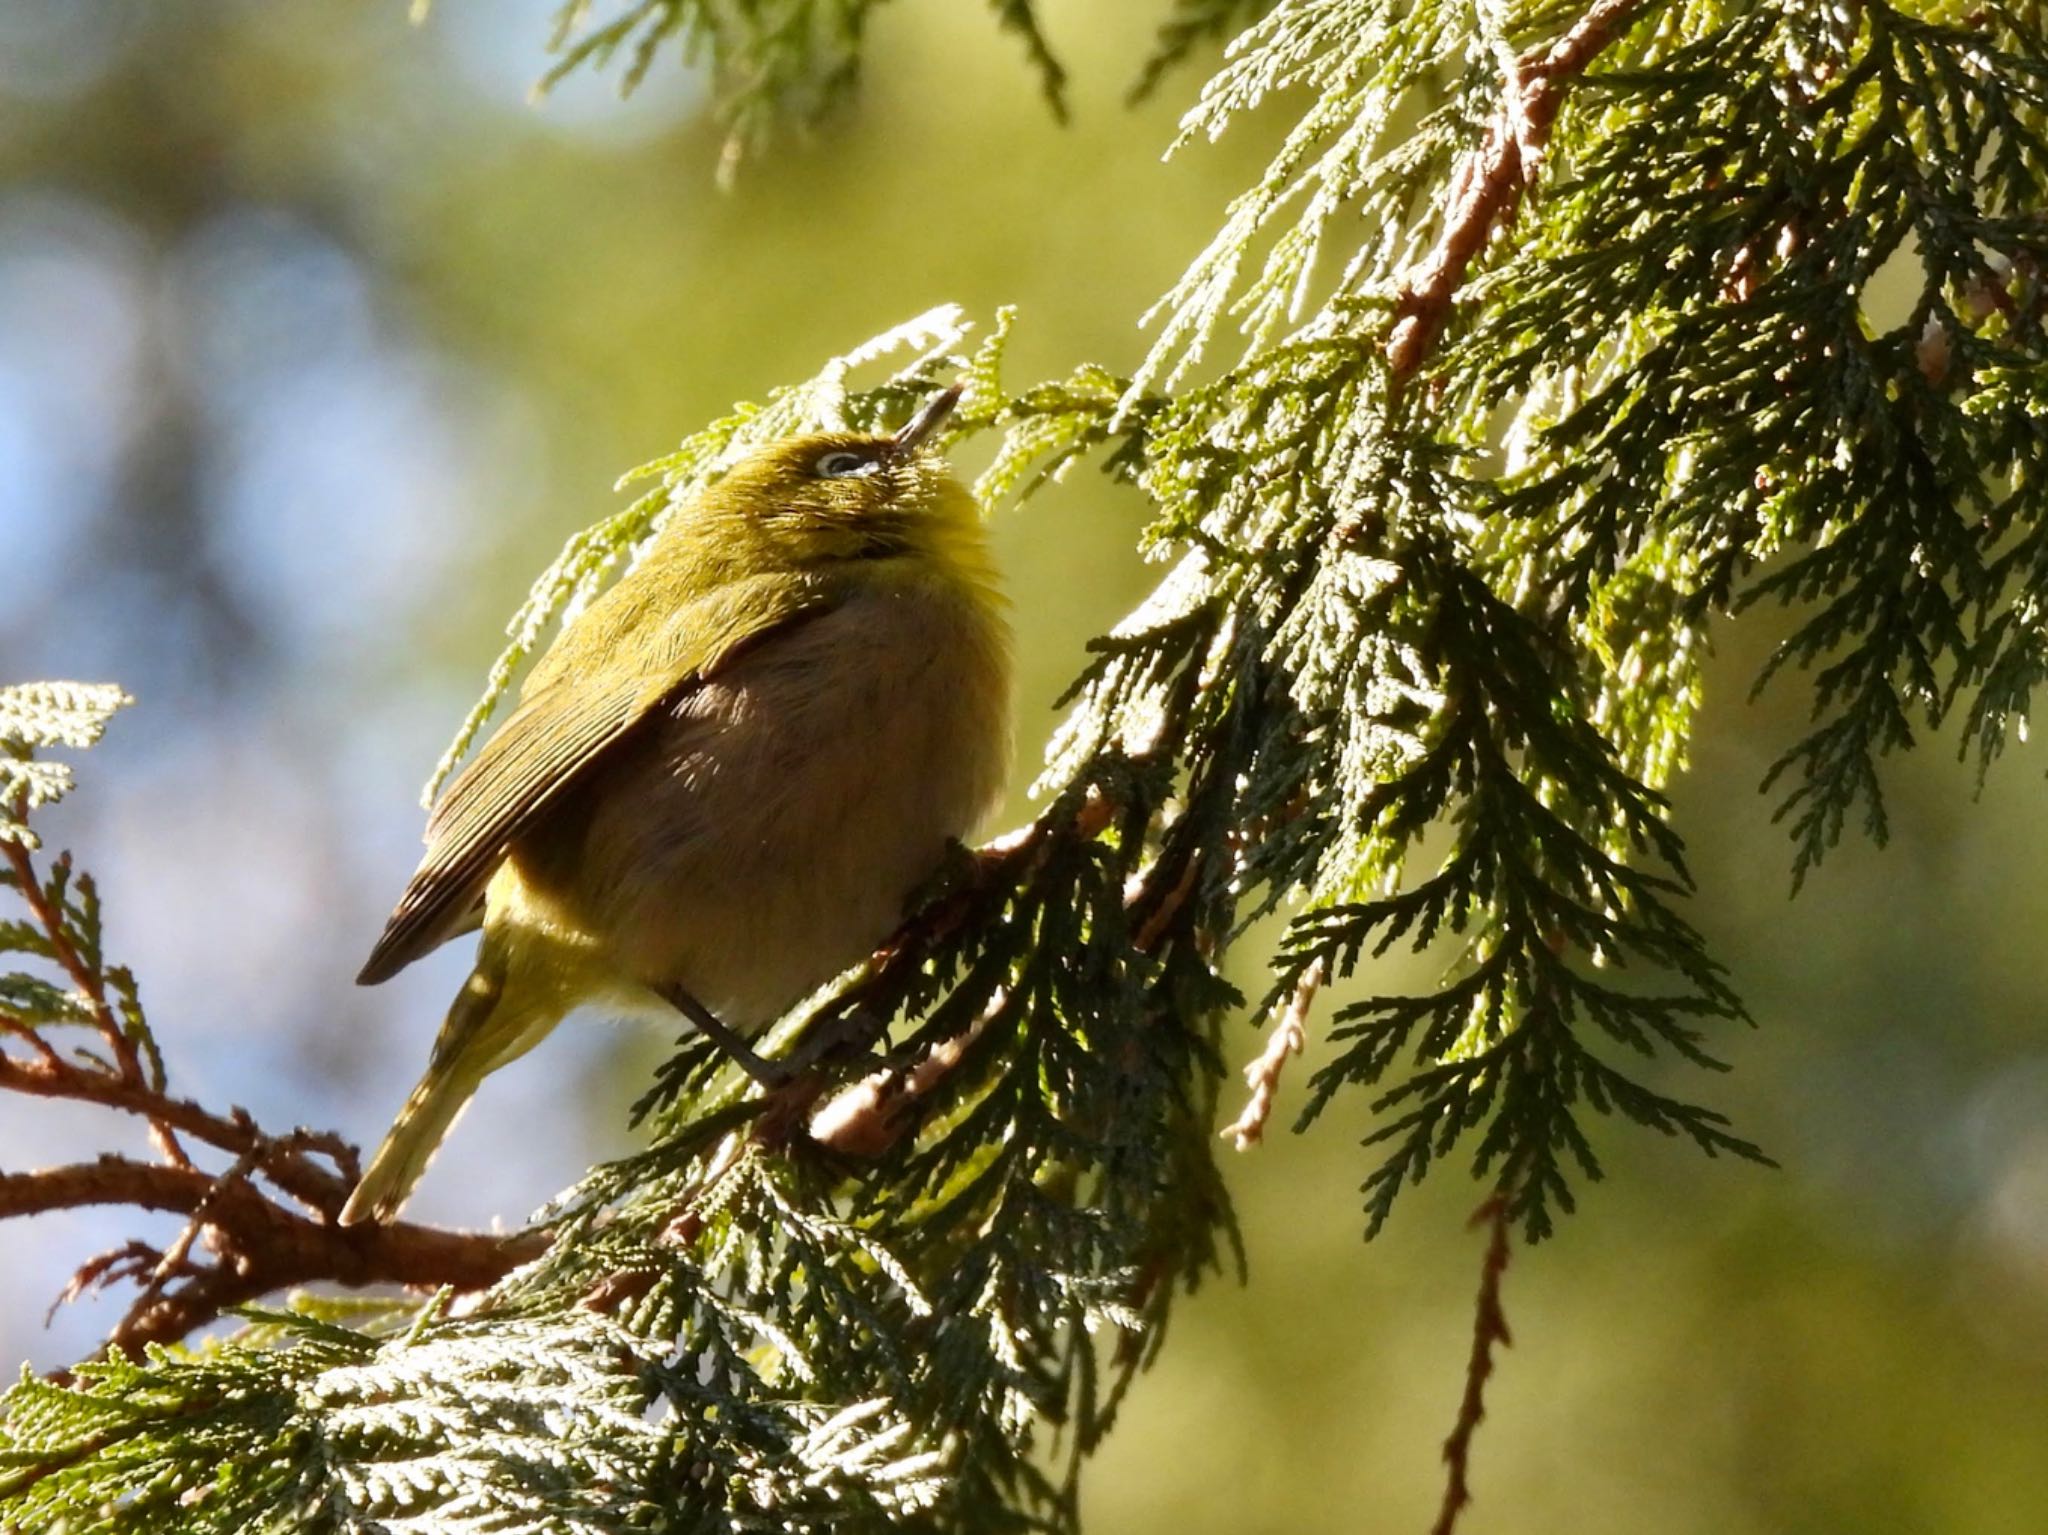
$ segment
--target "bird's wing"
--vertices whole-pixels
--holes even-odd
[[[555,648],[570,651],[570,665],[551,654],[518,706],[447,789],[430,816],[426,832],[427,851],[357,978],[365,986],[383,981],[441,943],[472,926],[483,891],[510,844],[568,788],[640,724],[722,670],[736,655],[826,610],[832,604],[813,589],[768,593],[762,602],[731,592],[686,608],[664,624],[660,644],[643,647],[659,664],[647,670],[574,664],[573,630]]]

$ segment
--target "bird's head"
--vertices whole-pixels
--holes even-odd
[[[769,444],[731,469],[707,494],[697,520],[702,533],[739,540],[782,568],[813,570],[843,562],[934,559],[983,563],[980,518],[973,499],[929,444],[959,401],[958,385],[937,394],[892,436],[821,432]]]

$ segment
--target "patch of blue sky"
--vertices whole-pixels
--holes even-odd
[[[39,102],[62,101],[80,95],[103,79],[142,41],[145,0],[7,0],[0,8],[0,96]]]
[[[141,371],[147,324],[146,264],[135,230],[88,199],[31,188],[0,196],[0,548],[22,590],[54,579],[76,542],[118,484],[124,452],[144,408]]]

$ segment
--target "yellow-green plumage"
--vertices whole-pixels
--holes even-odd
[[[743,463],[673,518],[639,565],[565,629],[526,682],[517,707],[443,796],[428,824],[428,852],[361,976],[374,983],[482,918],[477,966],[445,1021],[428,1069],[342,1213],[344,1223],[393,1215],[481,1078],[531,1048],[566,1012],[586,1001],[645,1007],[659,989],[680,988],[744,1036],[869,951],[901,919],[905,897],[938,866],[948,840],[967,835],[999,796],[1008,755],[1009,639],[975,504],[921,441],[952,402],[949,393],[895,439],[823,435],[777,443]]]

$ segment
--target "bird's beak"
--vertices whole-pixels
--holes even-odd
[[[932,398],[892,439],[894,450],[900,454],[908,454],[915,451],[934,435],[951,414],[962,396],[963,387],[956,383]]]

